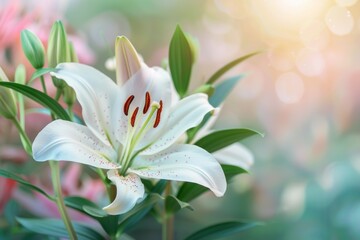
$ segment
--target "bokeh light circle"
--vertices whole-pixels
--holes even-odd
[[[300,37],[304,45],[308,48],[314,49],[321,50],[326,48],[329,42],[330,34],[328,29],[323,21],[318,20],[314,20],[308,22],[301,27],[300,32]]]
[[[335,6],[331,7],[326,14],[325,19],[325,21],[330,31],[335,34],[340,36],[348,34],[351,32],[354,26],[354,20],[352,15],[350,11],[344,7],[339,6]]]
[[[304,86],[303,79],[297,74],[293,72],[282,73],[276,80],[275,87],[276,93],[279,99],[284,103],[290,104],[298,102],[302,97],[304,93]]]
[[[310,49],[304,48],[298,52],[296,59],[296,65],[299,71],[306,76],[312,77],[321,75],[324,71],[325,67],[325,61],[322,55],[319,51],[312,50]]]

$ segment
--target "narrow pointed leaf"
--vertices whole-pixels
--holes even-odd
[[[197,184],[188,182],[184,182],[181,186],[178,192],[177,197],[180,201],[187,202],[189,202],[193,200],[209,190],[207,188]],[[227,181],[228,182],[235,176],[239,174],[246,173],[246,171],[240,167],[228,165],[221,165]]]
[[[254,135],[261,135],[262,137],[262,134],[253,130],[249,129],[225,129],[227,130],[222,130],[211,133],[209,135],[205,136],[197,141],[195,144],[196,145],[206,150],[211,153],[221,149],[234,143]]]
[[[218,80],[220,77],[232,68],[244,61],[253,56],[261,52],[253,52],[255,53],[251,53],[236,59],[230,62],[221,68],[212,75],[207,82],[209,84],[211,84]]]
[[[55,68],[43,68],[36,70],[32,75],[30,80],[29,83],[30,83],[36,79],[47,73],[49,73],[55,70]]]
[[[233,235],[253,227],[260,225],[259,223],[255,222],[244,222],[232,221],[230,222],[226,222],[217,224],[210,226],[198,231],[184,239],[187,240],[209,240],[222,239],[225,237]]]
[[[186,36],[183,32],[179,26],[177,26],[170,43],[169,52],[169,63],[171,75],[176,89],[179,95],[182,97],[187,93],[188,88],[191,75],[192,68],[193,62],[193,56],[191,47]]]
[[[64,199],[66,206],[70,207],[79,211],[92,217],[98,218],[107,216],[106,212],[103,210],[98,206],[96,204],[89,200],[81,197],[75,196],[69,196]]]
[[[174,196],[169,195],[169,196],[166,197],[165,202],[165,208],[166,212],[170,215],[173,213],[175,213],[180,210],[184,208],[189,208],[187,209],[193,210],[192,206],[188,203],[180,200]]]
[[[4,87],[9,88],[24,95],[25,96],[37,102],[45,107],[50,109],[57,116],[61,119],[70,121],[71,120],[69,116],[59,103],[47,95],[35,89],[28,86],[12,82],[0,82],[0,86]]]
[[[214,93],[209,97],[209,103],[214,107],[219,107],[227,97],[239,81],[244,78],[245,75],[236,75],[238,76],[231,77],[227,79],[216,85],[214,89]]]
[[[3,169],[0,169],[0,176],[2,176],[6,178],[12,179],[14,180],[23,186],[29,189],[40,193],[46,197],[51,200],[53,199],[52,196],[51,196],[45,192],[45,191],[38,187],[25,180],[17,175],[11,172],[7,171]]]
[[[58,219],[35,219],[17,218],[17,221],[23,226],[30,231],[49,236],[52,236],[62,238],[69,238],[68,233],[62,220]],[[105,239],[103,236],[92,228],[90,228],[82,224],[73,222],[74,228],[79,240],[92,240]]]
[[[89,216],[98,221],[105,231],[105,232],[111,236],[115,235],[117,230],[118,216],[112,215],[107,215],[107,213],[101,208],[93,202],[87,199],[77,196],[69,196],[64,199],[66,206],[70,207]]]

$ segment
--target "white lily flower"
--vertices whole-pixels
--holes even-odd
[[[227,186],[224,174],[220,165],[212,155],[199,147],[193,145],[176,143],[177,139],[187,130],[198,125],[202,120],[205,114],[214,109],[208,102],[206,94],[196,94],[186,97],[172,106],[171,85],[171,79],[167,72],[159,68],[150,68],[141,62],[141,68],[134,74],[120,87],[105,75],[91,67],[76,63],[64,63],[57,66],[56,70],[50,74],[60,79],[62,79],[75,90],[78,100],[82,107],[82,113],[86,126],[71,122],[60,120],[53,121],[40,132],[33,143],[33,151],[34,159],[38,161],[55,160],[71,161],[89,165],[99,168],[108,169],[108,178],[117,186],[117,192],[115,200],[103,209],[110,214],[120,214],[129,211],[139,201],[144,198],[145,190],[140,178],[149,178],[193,182],[207,187],[217,196],[223,196]]]

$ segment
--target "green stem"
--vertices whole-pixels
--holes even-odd
[[[172,213],[170,216],[166,213],[165,205],[164,207],[163,219],[162,228],[162,240],[173,240],[174,234],[174,217]],[[171,194],[171,181],[168,181],[166,186],[165,193],[165,197]]]
[[[32,156],[32,144],[25,131],[18,119],[15,117],[11,119],[14,124],[19,132],[19,133],[22,138],[22,142],[25,150],[28,154]]]
[[[111,185],[109,184],[108,184],[106,175],[104,173],[102,170],[103,169],[96,168],[96,171],[100,177],[106,188],[108,197],[110,202],[112,202],[114,198],[113,195],[114,195],[112,189]]]
[[[54,192],[56,199],[56,203],[61,216],[69,235],[71,240],[77,240],[77,236],[67,212],[64,201],[61,189],[60,176],[59,163],[55,161],[50,161],[51,174]]]
[[[47,90],[44,78],[43,74],[41,77],[40,75],[40,79],[43,90],[44,93],[47,94]]]

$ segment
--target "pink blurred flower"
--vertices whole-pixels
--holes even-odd
[[[81,165],[77,164],[69,164],[63,175],[62,180],[62,189],[64,196],[80,196],[85,198],[94,202],[102,201],[102,198],[106,196],[104,184],[98,179],[93,179],[86,177],[81,178],[82,169]],[[37,216],[54,218],[61,218],[57,208],[56,204],[48,199],[44,196],[39,193],[35,193],[31,195],[22,191],[18,190],[14,194],[14,199],[20,203],[26,210],[33,214]],[[90,223],[96,223],[90,218],[82,214],[75,210],[69,209],[69,213],[72,220],[83,221]],[[41,186],[47,193],[52,193],[51,186]],[[36,185],[40,186],[41,184],[37,183]],[[82,178],[81,182],[77,181]],[[38,182],[37,178],[34,182]]]
[[[12,196],[13,192],[16,187],[16,183],[14,180],[6,178],[0,177],[0,190],[1,188],[0,195],[0,214],[1,214],[6,204]]]

